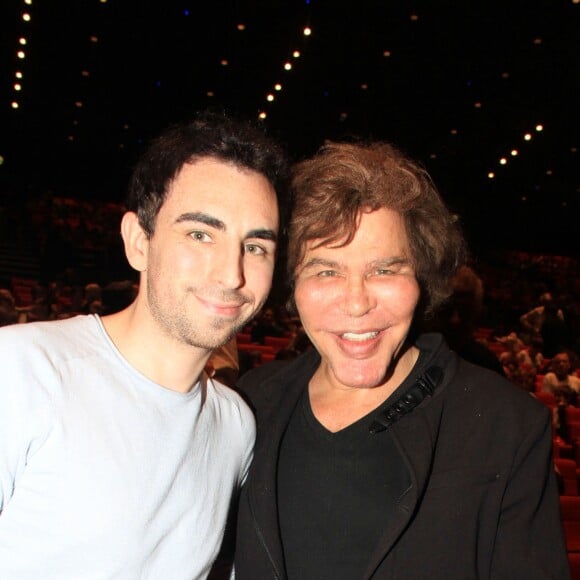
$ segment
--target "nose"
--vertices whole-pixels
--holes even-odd
[[[343,301],[343,308],[345,313],[353,317],[359,317],[363,316],[373,309],[376,303],[373,294],[368,289],[364,279],[358,278],[352,278],[345,281]]]
[[[242,287],[245,282],[243,252],[241,248],[226,247],[228,248],[222,248],[218,255],[213,255],[212,266],[212,278],[217,284],[226,289],[237,289]]]

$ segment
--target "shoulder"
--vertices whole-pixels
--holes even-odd
[[[507,378],[495,371],[469,362],[450,350],[442,336],[438,334],[426,334],[419,337],[417,344],[429,358],[427,365],[438,366],[443,370],[444,375],[441,386],[433,398],[439,400],[449,417],[457,415],[475,426],[486,421],[496,424],[498,419],[507,423],[513,420],[517,422],[518,417],[526,421],[544,420],[547,409],[536,399],[523,389],[510,382]],[[439,406],[428,405],[434,412]]]
[[[238,387],[243,391],[250,390],[256,385],[267,383],[279,383],[290,379],[298,374],[308,373],[314,370],[318,365],[320,361],[320,357],[314,349],[311,349],[292,360],[277,360],[264,364],[245,373],[238,382]]]
[[[254,425],[254,415],[248,404],[242,396],[232,388],[225,385],[214,379],[207,379],[208,390],[214,403],[219,409],[220,415],[226,414],[229,420],[234,420],[240,425],[248,426]]]
[[[2,392],[24,393],[38,386],[42,391],[51,389],[62,382],[62,374],[68,363],[76,359],[84,359],[95,352],[97,344],[102,344],[97,320],[91,316],[80,316],[60,321],[26,323],[0,328],[0,351],[2,358],[3,383],[5,387]]]
[[[245,373],[237,383],[237,387],[242,395],[248,400],[253,408],[266,401],[275,401],[285,393],[292,385],[305,386],[319,364],[320,358],[316,350],[312,349],[292,360],[273,361]]]
[[[503,465],[502,470],[514,460],[515,454],[533,446],[540,440],[544,446],[551,436],[551,416],[548,408],[530,394],[493,371],[469,363],[458,357],[451,358],[446,366],[443,382],[432,398],[427,400],[422,412],[406,427],[402,421],[398,429],[407,443],[412,432],[414,439],[423,422],[428,427],[429,438],[437,442],[439,457],[443,465],[458,465],[477,457],[483,466]]]
[[[2,380],[0,384],[0,430],[5,436],[6,430],[10,430],[10,444],[19,449],[24,449],[34,441],[38,444],[46,437],[59,413],[65,390],[63,386],[63,376],[66,372],[66,363],[79,355],[79,351],[87,347],[87,341],[83,335],[86,331],[85,325],[91,326],[91,317],[81,317],[59,321],[27,323],[0,328],[0,352],[2,356]],[[94,329],[95,333],[98,323],[93,319]]]
[[[437,333],[423,334],[417,339],[416,346],[422,351],[422,355],[427,359],[426,366],[438,366],[443,370],[444,376],[440,396],[447,402],[462,402],[473,401],[485,408],[493,408],[507,405],[536,407],[539,403],[525,391],[494,370],[469,362],[450,349],[441,335]]]
[[[89,334],[94,336],[98,323],[94,316],[80,315],[68,319],[53,321],[32,322],[1,327],[0,332],[0,349],[21,348],[33,349],[42,347],[46,348],[60,344],[64,342],[71,344],[83,344],[83,339]]]
[[[0,349],[3,359],[3,367],[12,366],[21,361],[25,363],[48,357],[57,352],[64,344],[71,345],[78,341],[78,335],[70,331],[78,326],[74,318],[60,321],[23,323],[0,328]],[[68,348],[61,348],[65,353]]]
[[[503,402],[507,400],[512,400],[518,404],[533,399],[525,390],[517,386],[505,377],[494,371],[471,363],[460,358],[455,379],[463,384],[467,386],[471,385],[482,399]]]
[[[525,429],[525,425],[529,425],[537,422],[542,423],[549,420],[549,411],[545,406],[529,393],[495,372],[460,360],[456,373],[451,382],[449,390],[450,399],[454,401],[461,407],[462,411],[495,425],[503,424],[508,429],[512,427]]]
[[[544,312],[544,306],[538,306],[531,309],[526,313],[525,312],[524,316],[538,316],[543,314]]]

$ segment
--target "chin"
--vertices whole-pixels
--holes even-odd
[[[352,388],[374,388],[380,386],[386,381],[387,373],[387,369],[382,366],[380,367],[370,366],[370,368],[366,365],[362,368],[356,368],[351,362],[351,365],[333,370],[332,373],[337,381],[343,385]]]

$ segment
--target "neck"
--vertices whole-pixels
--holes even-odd
[[[335,385],[320,366],[309,383],[309,395],[312,412],[319,422],[327,429],[332,432],[336,432],[354,423],[381,405],[402,383],[409,374],[417,361],[419,353],[417,347],[409,347],[396,359],[393,370],[388,377],[382,384],[369,388],[361,388]]]
[[[161,333],[153,321],[136,314],[136,306],[133,304],[124,310],[102,318],[103,325],[110,338],[123,357],[138,371],[149,379],[163,387],[182,393],[188,392],[197,382],[210,356],[211,352],[207,350],[182,344]]]

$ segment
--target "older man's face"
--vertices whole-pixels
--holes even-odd
[[[390,368],[406,340],[420,295],[419,287],[412,262],[406,231],[401,216],[392,210],[383,208],[369,213],[362,213],[359,227],[353,240],[344,247],[328,246],[316,247],[316,241],[307,244],[305,256],[296,273],[295,300],[305,331],[322,357],[321,369],[331,382],[340,388],[372,388],[380,385],[385,381]]]

